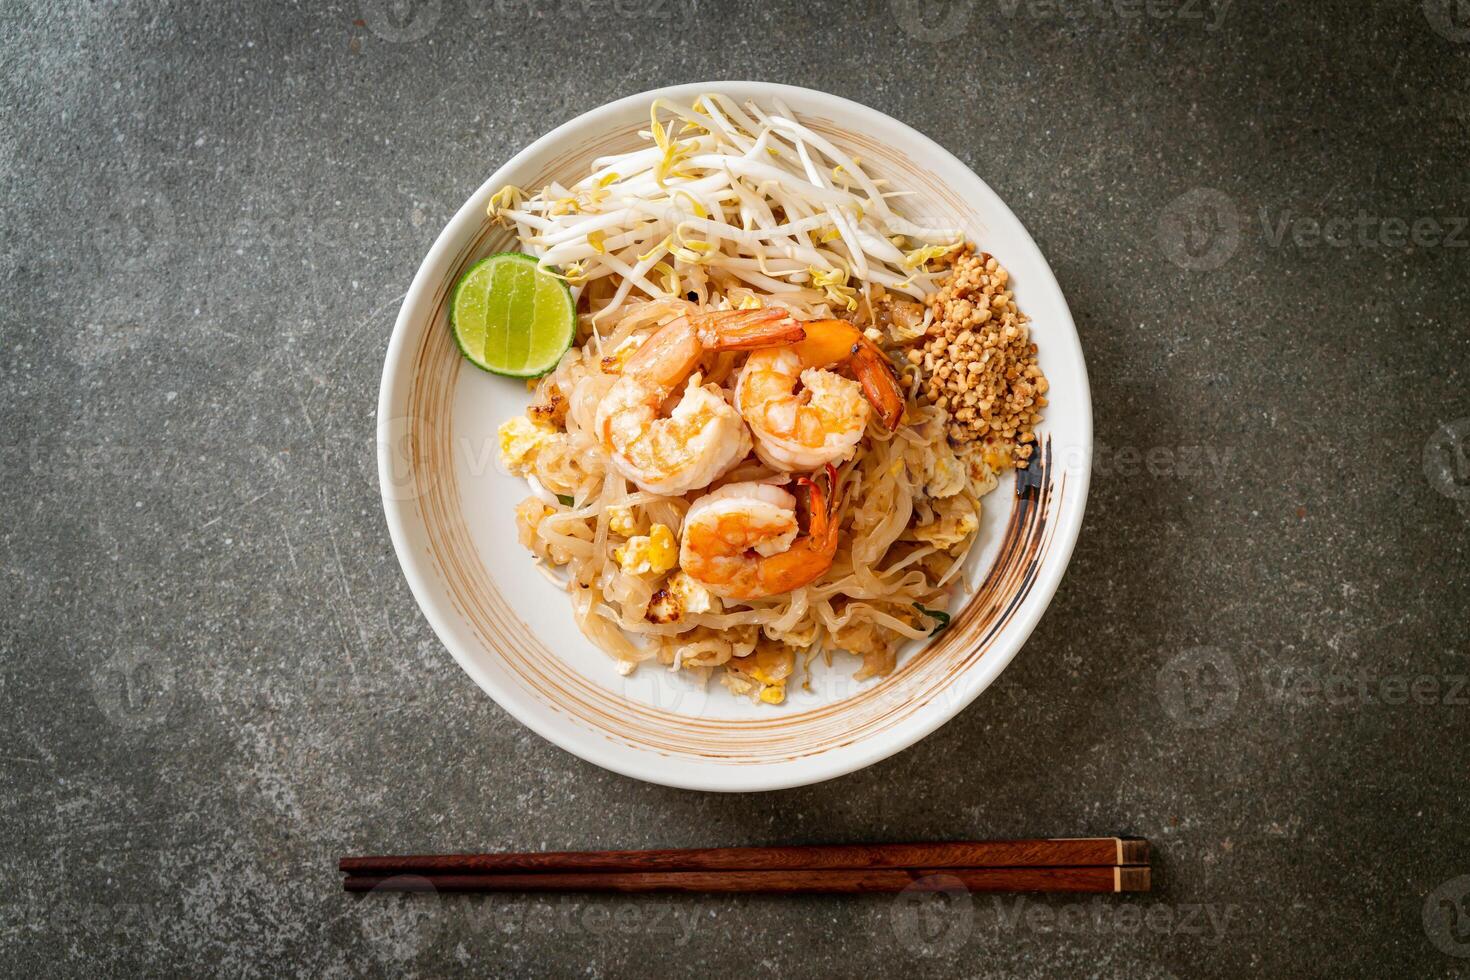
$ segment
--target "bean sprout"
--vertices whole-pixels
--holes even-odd
[[[944,271],[929,266],[963,243],[961,229],[928,227],[899,215],[892,202],[905,192],[883,191],[888,181],[868,174],[859,158],[847,154],[776,99],[771,113],[751,102],[741,106],[727,96],[705,94],[688,106],[662,98],[652,104],[648,129],[638,134],[651,145],[626,153],[597,158],[587,176],[569,186],[554,182],[532,196],[510,186],[493,195],[488,211],[492,218],[512,223],[545,269],[565,279],[577,295],[599,280],[613,275],[618,285],[611,299],[593,314],[594,323],[606,322],[635,293],[654,300],[701,290],[707,281],[741,282],[793,301],[828,304],[837,314],[855,311],[868,282],[923,301]]]

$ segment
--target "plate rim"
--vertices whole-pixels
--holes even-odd
[[[866,768],[912,746],[958,715],[988,688],[1021,650],[1051,603],[1070,562],[1082,525],[1089,490],[1094,442],[1091,388],[1085,357],[1066,296],[1034,237],[995,190],[969,166],[926,134],[880,110],[821,90],[764,81],[726,79],[662,86],[616,99],[572,117],[510,156],[476,188],[445,225],[419,265],[397,315],[384,360],[375,427],[380,498],[396,558],[416,603],[440,642],[470,678],[508,714],[546,740],[585,761],[627,777],[675,788],[717,792],[769,791],[819,783]],[[545,722],[513,692],[461,651],[409,541],[408,519],[413,501],[392,499],[393,469],[391,427],[398,386],[411,384],[412,376],[402,370],[413,315],[436,286],[429,271],[453,250],[466,225],[480,223],[484,194],[506,182],[506,173],[596,118],[661,98],[677,98],[731,88],[742,89],[739,98],[792,97],[827,101],[859,117],[873,115],[912,135],[914,157],[944,159],[968,172],[990,198],[996,214],[1018,227],[1045,278],[1038,286],[1051,289],[1059,300],[1062,337],[1077,365],[1081,395],[1076,422],[1083,459],[1069,462],[1060,471],[1078,481],[1075,494],[1068,492],[1057,513],[1057,527],[1048,551],[1055,557],[1039,566],[1030,601],[1005,631],[1006,641],[950,683],[961,690],[941,708],[919,716],[900,738],[845,745],[844,751],[765,765],[668,765],[666,757],[638,748],[627,755],[606,735],[590,738]]]

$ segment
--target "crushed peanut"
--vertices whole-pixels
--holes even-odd
[[[948,436],[957,446],[982,441],[984,458],[996,471],[1009,466],[1026,469],[1035,447],[1035,427],[1040,421],[1049,386],[1037,363],[1037,346],[1029,340],[1028,318],[1019,311],[1009,288],[1009,275],[993,256],[967,248],[954,256],[951,276],[930,302],[933,318],[922,346],[911,349],[906,355],[909,362],[924,369],[926,398],[949,414]]]

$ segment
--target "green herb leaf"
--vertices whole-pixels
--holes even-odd
[[[946,612],[939,610],[931,610],[917,603],[913,603],[914,608],[923,615],[937,621],[937,625],[930,631],[930,636],[935,635],[947,628],[951,620],[951,616]]]
[[[570,507],[575,505],[575,498],[569,495],[557,494],[558,500],[563,504]]]

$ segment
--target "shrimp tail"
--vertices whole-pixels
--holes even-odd
[[[796,482],[807,490],[809,503],[808,531],[806,545],[810,550],[828,557],[835,553],[838,536],[838,522],[834,519],[840,493],[840,481],[835,467],[829,463],[824,467],[828,488],[825,494],[820,485],[811,476],[801,475],[796,478]]]
[[[805,329],[785,310],[773,306],[754,310],[720,311],[692,315],[690,321],[703,349],[714,351],[745,350],[793,344],[802,341],[806,335]]]
[[[830,568],[839,542],[839,522],[836,518],[836,503],[838,491],[836,470],[830,463],[825,467],[829,489],[825,493],[818,482],[808,476],[798,476],[795,483],[806,488],[808,495],[808,531],[788,550],[760,560],[757,567],[761,588],[744,595],[748,598],[789,592],[815,581]]]
[[[889,431],[895,431],[901,422],[905,406],[905,398],[892,364],[879,348],[864,336],[853,344],[849,363],[856,378],[862,387],[865,396]]]
[[[866,398],[890,431],[896,430],[903,414],[905,398],[893,367],[880,348],[861,333],[854,324],[843,320],[830,319],[806,322],[805,326],[807,338],[797,349],[804,365],[846,365],[861,385]]]

